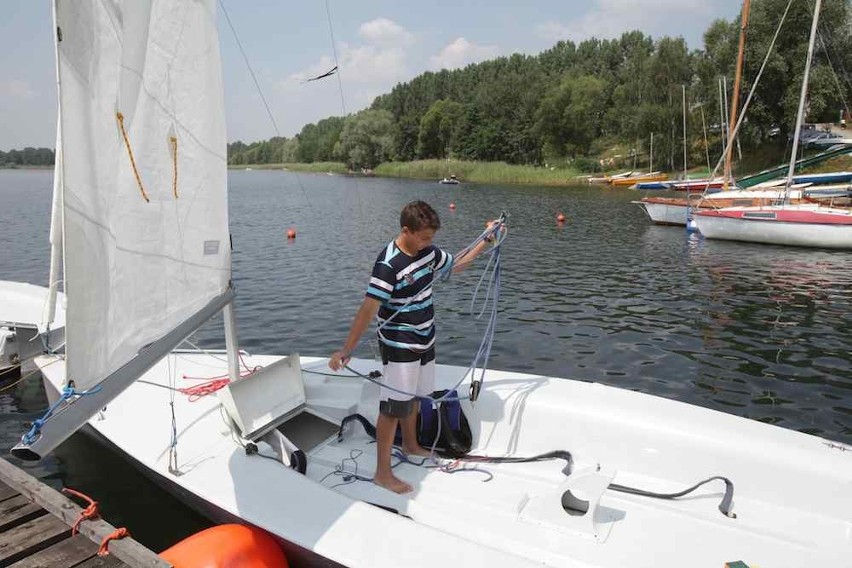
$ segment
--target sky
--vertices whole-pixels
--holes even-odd
[[[559,39],[579,42],[590,37],[617,38],[625,31],[638,29],[655,38],[682,36],[692,50],[703,48],[703,33],[715,19],[734,20],[741,8],[738,0],[453,0],[221,0],[237,33],[238,43],[220,9],[219,30],[225,88],[228,141],[253,142],[279,135],[292,137],[306,124],[368,108],[374,98],[426,71],[455,68],[513,53],[534,55],[553,46]],[[0,151],[30,146],[54,147],[56,114],[56,88],[50,0],[4,0],[0,34]],[[335,66],[335,53],[340,66],[340,76],[304,84],[303,79],[323,73]],[[270,119],[240,50],[241,43],[274,119]]]

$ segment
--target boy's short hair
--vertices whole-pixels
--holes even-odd
[[[428,203],[419,200],[408,203],[402,210],[400,216],[400,227],[406,227],[410,230],[415,232],[423,229],[431,229],[436,231],[440,229],[441,223],[438,214]]]

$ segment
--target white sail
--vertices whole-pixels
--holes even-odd
[[[143,347],[159,339],[228,290],[230,275],[230,251],[227,209],[224,107],[214,0],[189,0],[182,2],[148,0],[89,2],[58,0],[57,11],[61,119],[63,136],[65,277],[68,300],[67,325],[67,376],[81,392],[91,387],[130,361]]]

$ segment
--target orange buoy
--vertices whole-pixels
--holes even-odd
[[[289,564],[284,553],[275,537],[263,530],[252,526],[233,524],[226,524],[212,527],[190,536],[164,551],[159,556],[177,568],[287,568]]]
[[[556,218],[557,222],[561,223],[565,221],[565,218],[564,214],[560,212],[560,213],[557,214]]]
[[[453,202],[452,201],[449,205],[449,209],[454,210],[456,207],[455,203]]]
[[[293,228],[289,228],[286,233],[287,238],[290,239],[295,239],[296,237],[296,230]]]

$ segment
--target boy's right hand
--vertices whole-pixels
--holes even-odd
[[[343,350],[341,350],[332,354],[328,364],[332,370],[337,371],[341,369],[346,366],[351,358],[350,354]]]

